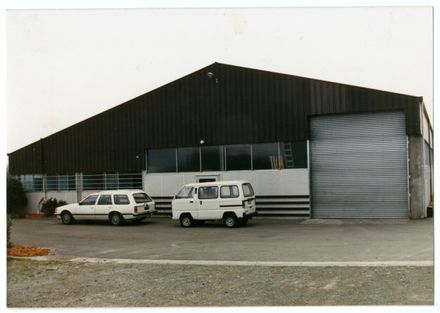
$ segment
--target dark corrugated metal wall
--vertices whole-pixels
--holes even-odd
[[[299,77],[215,63],[200,70],[61,131],[42,140],[45,172],[52,173],[140,171],[145,168],[144,148],[197,146],[202,138],[207,145],[268,142],[308,139],[308,116],[318,114],[399,109],[406,111],[407,134],[420,134],[419,98],[357,87],[325,82]],[[9,155],[9,169],[12,174],[29,173],[41,173],[41,152],[39,155],[37,142]],[[212,73],[212,77],[207,76],[208,71]]]

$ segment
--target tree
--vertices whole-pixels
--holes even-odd
[[[25,213],[25,209],[27,205],[27,200],[24,189],[20,181],[13,177],[9,175],[7,177],[7,213],[13,216],[23,217]]]

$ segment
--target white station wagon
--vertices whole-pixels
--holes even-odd
[[[246,224],[248,220],[253,217],[256,213],[255,195],[251,184],[247,181],[218,181],[212,182],[187,184],[177,193],[172,201],[172,219],[180,221],[182,227],[189,227],[196,223],[208,220],[221,220],[226,227],[235,227],[241,224]]]
[[[117,226],[128,220],[139,221],[151,216],[156,210],[154,201],[142,190],[111,190],[91,194],[78,203],[70,204],[56,208],[55,215],[60,218],[63,224],[70,224],[76,220],[107,220],[113,225]]]

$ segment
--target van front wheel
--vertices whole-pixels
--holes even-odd
[[[180,223],[182,227],[189,227],[193,225],[193,220],[191,215],[187,214],[180,216]]]
[[[229,214],[225,216],[223,220],[223,224],[227,227],[232,228],[237,226],[238,222],[237,218],[236,216],[232,214]]]

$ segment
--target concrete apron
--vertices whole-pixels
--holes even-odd
[[[254,266],[277,267],[400,267],[404,266],[413,267],[430,267],[434,265],[433,261],[426,260],[424,261],[322,261],[318,262],[312,261],[306,261],[302,262],[294,261],[283,261],[279,262],[275,261],[235,261],[213,260],[168,260],[146,259],[118,259],[96,258],[70,258],[54,256],[40,256],[38,257],[10,257],[14,259],[26,259],[38,261],[65,261],[78,263],[119,264],[140,264],[163,265],[190,265],[213,266]]]

